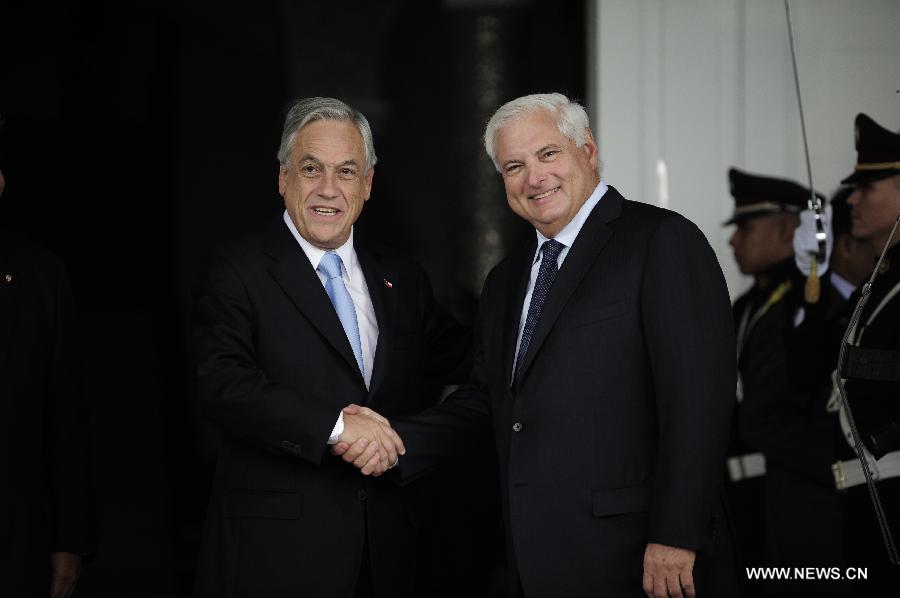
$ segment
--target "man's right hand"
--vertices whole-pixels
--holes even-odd
[[[373,410],[353,404],[351,404],[343,409],[344,430],[338,438],[338,443],[332,447],[332,452],[361,470],[364,475],[380,475],[397,463],[398,457],[406,452],[403,442],[390,425],[388,420]]]
[[[82,563],[82,557],[77,554],[66,552],[53,552],[50,557],[51,563],[51,598],[69,598],[73,593],[81,573]]]

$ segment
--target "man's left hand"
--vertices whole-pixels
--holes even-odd
[[[81,573],[82,559],[80,555],[68,552],[53,552],[51,555],[51,598],[69,598],[72,594],[74,590]]]
[[[687,549],[657,544],[649,543],[645,551],[643,567],[644,571],[643,580],[643,589],[647,596],[655,598],[680,597],[695,598],[696,594],[692,575],[695,558],[695,552]]]

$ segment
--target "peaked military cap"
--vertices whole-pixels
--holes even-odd
[[[874,181],[898,174],[900,174],[900,135],[882,127],[865,114],[861,113],[856,116],[855,123],[855,146],[858,154],[857,163],[853,173],[841,181],[841,184],[856,184]]]
[[[786,213],[798,213],[807,207],[811,195],[809,189],[791,180],[746,173],[732,167],[728,172],[731,194],[735,201],[735,209],[731,218],[723,224],[728,225],[750,218],[767,214]],[[818,198],[823,199],[823,196],[817,193]]]

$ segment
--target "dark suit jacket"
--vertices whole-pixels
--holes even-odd
[[[89,453],[88,417],[81,386],[71,291],[62,261],[45,249],[14,233],[0,231],[0,479],[5,489],[0,494],[0,580],[5,596],[49,595],[49,555],[53,550],[87,554],[94,550],[90,487],[88,471]]]
[[[642,558],[648,541],[702,550],[709,546],[714,528],[714,505],[722,471],[735,383],[735,344],[728,292],[715,256],[698,228],[678,214],[625,199],[611,187],[589,216],[567,256],[550,291],[516,383],[509,385],[518,328],[535,247],[534,241],[508,257],[491,272],[484,285],[476,334],[475,385],[457,392],[440,407],[415,418],[394,421],[408,448],[399,470],[409,480],[447,456],[466,449],[469,435],[483,432],[492,423],[498,451],[510,565],[528,597],[642,596]]]
[[[280,217],[264,231],[214,253],[206,283],[198,301],[194,336],[201,408],[224,432],[208,513],[196,582],[196,594],[214,596],[287,596],[344,597],[350,595],[360,569],[364,539],[368,536],[374,588],[382,596],[412,596],[416,562],[415,542],[417,515],[411,493],[385,477],[367,478],[328,452],[326,444],[341,408],[350,403],[365,404],[388,417],[416,412],[435,403],[438,390],[458,367],[466,368],[469,342],[461,327],[438,308],[423,270],[411,260],[390,251],[372,249],[357,240],[356,248],[380,328],[370,389],[366,388],[341,324],[315,271]]]

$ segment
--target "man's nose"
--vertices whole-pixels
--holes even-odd
[[[539,166],[535,166],[528,169],[527,177],[527,181],[530,187],[537,188],[541,188],[547,179],[547,174],[545,170]]]
[[[318,190],[319,195],[326,198],[332,198],[336,197],[340,194],[338,183],[338,179],[336,171],[330,171],[326,170],[320,180],[320,184]]]

